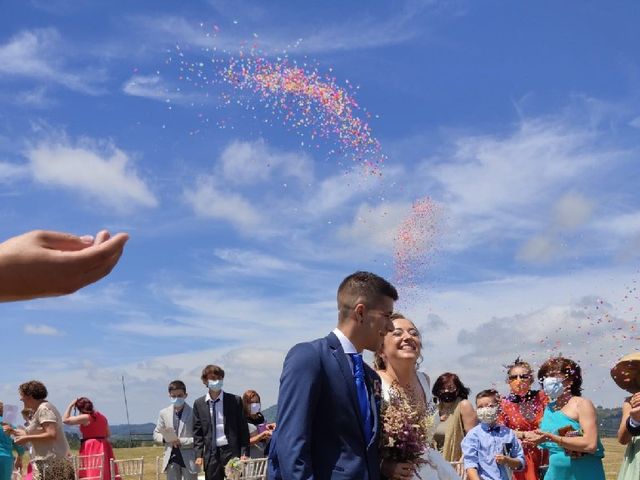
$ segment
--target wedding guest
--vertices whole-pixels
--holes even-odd
[[[194,401],[194,443],[196,454],[196,465],[203,467],[206,480],[222,480],[224,476],[224,467],[229,460],[234,457],[249,458],[249,433],[241,398],[235,395],[223,391],[224,370],[216,365],[207,365],[202,372],[201,379],[208,393]]]
[[[181,380],[174,380],[167,386],[171,405],[161,410],[153,434],[154,441],[161,443],[165,446],[162,469],[167,475],[167,480],[196,480],[198,471],[195,460],[193,425],[193,410],[186,402],[187,395],[186,385]],[[176,439],[171,442],[167,442],[164,436],[168,429],[175,435]]]
[[[621,358],[611,370],[611,375],[618,386],[628,391],[631,395],[625,399],[622,408],[622,417],[617,434],[617,438],[620,444],[627,446],[618,475],[618,480],[635,480],[640,479],[640,352],[635,352]]]
[[[434,430],[439,421],[439,416],[432,402],[429,376],[418,370],[422,357],[423,344],[421,335],[413,322],[399,313],[395,313],[390,316],[394,329],[385,336],[382,346],[375,354],[374,366],[381,379],[381,391],[384,404],[383,411],[393,408],[391,401],[392,395],[399,395],[410,407],[416,413],[414,418],[418,425],[423,425],[422,433],[423,434],[425,451],[421,457],[419,464],[392,461],[388,459],[383,460],[381,467],[382,474],[388,479],[405,478],[427,480],[459,480],[458,474],[439,452],[428,447],[431,443]],[[389,431],[389,425],[396,422],[385,420],[391,417],[383,417],[383,429],[385,437],[394,438]],[[385,447],[383,444],[383,458]],[[424,425],[429,425],[428,429]]]
[[[468,480],[512,480],[512,470],[521,471],[525,465],[525,460],[523,450],[513,430],[499,423],[500,403],[500,396],[496,390],[488,389],[480,392],[476,395],[477,417],[481,423],[469,431],[462,442],[464,465]]]
[[[100,231],[95,238],[88,236],[78,237],[70,234],[50,231],[36,230],[14,237],[0,243],[0,302],[20,300],[69,294],[108,275],[118,261],[123,251],[128,235],[123,233],[118,234],[111,238],[108,231]]]
[[[15,442],[20,445],[31,443],[33,450],[33,480],[48,480],[52,478],[59,480],[75,480],[75,474],[73,466],[69,458],[70,452],[63,428],[62,417],[58,411],[47,399],[48,392],[44,384],[35,380],[20,384],[19,394],[25,408],[31,408],[34,412],[33,417],[25,429],[12,429],[11,432],[16,438]]]
[[[24,422],[24,427],[28,426],[33,416],[34,411],[29,408],[23,408],[21,412]],[[31,461],[29,461],[27,465],[27,470],[23,477],[23,480],[32,480],[33,474],[33,470]],[[32,444],[28,444],[27,449],[30,459],[33,458],[33,449],[31,445]]]
[[[548,400],[542,391],[531,389],[534,378],[533,371],[529,363],[518,358],[507,368],[507,380],[510,390],[509,395],[502,399],[500,419],[500,423],[513,430],[517,438],[522,442],[526,461],[525,470],[513,474],[513,480],[536,480],[540,478],[539,474],[540,466],[546,464],[545,451],[540,449],[531,441],[538,437],[534,432],[538,429]]]
[[[79,456],[82,457],[101,455],[103,458],[102,475],[99,468],[82,468],[79,472],[79,478],[85,478],[111,480],[110,460],[115,458],[109,438],[111,436],[107,418],[101,413],[95,410],[92,401],[85,397],[79,397],[70,403],[64,413],[62,419],[65,425],[78,425],[82,436]],[[72,415],[72,409],[77,409],[78,415]]]
[[[545,480],[572,480],[577,479],[604,480],[605,476],[602,461],[604,450],[599,438],[595,406],[591,401],[581,396],[582,388],[582,375],[580,366],[573,360],[561,356],[548,359],[538,370],[538,378],[542,383],[544,392],[550,400],[545,409],[538,433],[545,442],[540,445],[549,451],[549,467],[545,475]]]
[[[262,408],[260,396],[255,390],[247,390],[242,397],[245,415],[248,425],[249,432],[250,458],[263,458],[267,456],[269,444],[272,434],[276,426],[276,423],[267,423],[261,411]]]
[[[0,429],[0,480],[11,480],[14,468],[18,470],[22,470],[22,456],[24,453],[24,448],[15,444],[13,440],[9,434],[5,433],[4,428]],[[0,422],[3,426],[6,425],[12,427],[3,421],[4,410],[4,406],[3,402],[0,402]],[[14,450],[17,455],[15,460],[13,454]],[[6,430],[10,431],[10,427]]]
[[[474,408],[468,398],[470,391],[455,373],[446,372],[439,376],[434,383],[432,390],[433,395],[436,399],[440,418],[440,422],[435,432],[434,437],[437,448],[448,462],[457,462],[461,460],[462,455],[461,442],[467,432],[477,425],[478,421]]]

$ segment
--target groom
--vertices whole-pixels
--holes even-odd
[[[380,347],[387,332],[394,329],[390,317],[398,295],[396,289],[386,280],[370,272],[356,272],[343,280],[338,289],[338,326],[327,337],[294,346],[285,359],[281,376],[278,403],[278,425],[272,442],[270,454],[270,471],[283,480],[311,479],[378,480],[380,476],[380,460],[378,450],[380,427],[379,422],[380,378],[362,359],[362,350],[376,351]]]

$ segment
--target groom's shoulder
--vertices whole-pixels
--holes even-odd
[[[328,347],[328,336],[323,338],[320,338],[310,341],[298,343],[290,349],[287,355],[287,359],[294,359],[297,361],[312,361],[319,358]]]

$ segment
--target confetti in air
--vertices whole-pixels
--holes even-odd
[[[394,261],[395,281],[404,292],[404,297],[411,297],[411,293],[425,277],[427,270],[433,262],[439,228],[440,208],[429,196],[414,202],[410,215],[402,222],[395,239]]]
[[[230,60],[222,78],[234,88],[242,92],[250,92],[258,97],[259,101],[288,127],[305,132],[312,143],[319,138],[336,142],[339,155],[348,157],[357,165],[361,166],[370,174],[381,176],[381,168],[385,158],[378,140],[373,136],[371,128],[361,115],[369,115],[360,108],[353,95],[344,87],[338,85],[336,79],[317,70],[307,70],[290,61],[286,58],[274,61],[255,55],[244,56]]]

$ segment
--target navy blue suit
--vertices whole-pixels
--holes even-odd
[[[378,449],[379,435],[380,378],[371,368],[365,365],[365,372],[370,406],[374,414],[373,435],[368,443],[365,439],[354,379],[350,364],[336,335],[331,332],[327,337],[310,342],[298,344],[289,351],[283,366],[278,401],[278,423],[272,441],[269,459],[271,479],[278,478],[285,480],[311,479],[320,480],[380,480],[380,461]]]

